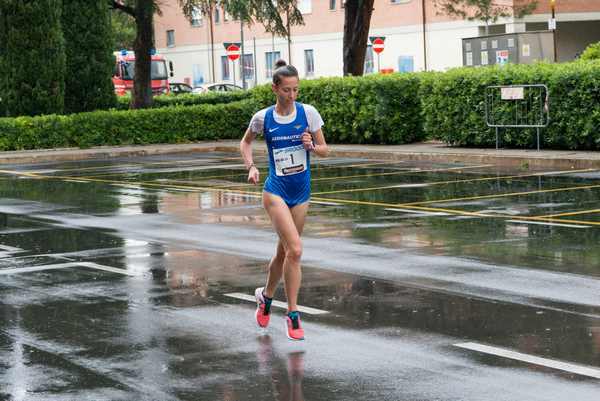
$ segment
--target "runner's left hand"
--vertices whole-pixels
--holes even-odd
[[[312,135],[310,132],[306,131],[302,134],[301,140],[302,138],[303,145],[305,150],[310,151],[314,150],[314,145]]]

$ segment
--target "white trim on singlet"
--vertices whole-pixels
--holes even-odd
[[[322,118],[316,108],[307,104],[302,104],[304,108],[308,123],[310,132],[313,133],[319,130],[324,124]],[[248,128],[254,133],[259,135],[263,133],[265,116],[268,109],[268,107],[257,112],[252,118]],[[276,122],[280,124],[288,124],[294,121],[296,117],[296,109],[294,105],[294,111],[290,114],[286,116],[280,116],[273,110],[273,116]]]

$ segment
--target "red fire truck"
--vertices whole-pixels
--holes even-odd
[[[116,94],[120,96],[132,92],[135,66],[135,54],[131,51],[123,50],[115,53],[116,62],[112,78]],[[169,71],[167,68],[167,63],[163,56],[154,54],[151,57],[151,83],[153,95],[156,95],[169,93],[169,75],[173,77],[172,67],[172,63],[169,61]]]

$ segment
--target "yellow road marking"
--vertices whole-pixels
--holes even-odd
[[[320,195],[338,193],[360,192],[365,191],[370,191],[386,189],[392,189],[397,188],[402,189],[402,185],[408,186],[413,185],[417,186],[420,185],[426,186],[459,183],[464,183],[484,181],[497,180],[515,179],[527,177],[543,176],[543,173],[533,173],[531,174],[504,176],[488,177],[460,180],[452,180],[432,182],[413,183],[407,184],[399,184],[379,187],[363,188],[350,189],[346,190],[328,191],[313,193],[316,195]],[[584,169],[580,170],[571,170],[559,172],[553,172],[552,175],[567,174],[567,173],[584,172],[596,171],[596,169]],[[437,171],[435,170],[422,170],[416,172]],[[339,177],[343,179],[348,177]],[[312,179],[315,181],[319,179]]]
[[[383,161],[381,162],[365,163],[361,164],[341,165],[336,165],[319,167],[319,164],[315,164],[311,166],[311,169],[316,170],[322,170],[338,168],[338,169],[343,168],[361,167],[377,165],[386,164],[398,164],[405,163],[402,161],[395,162],[391,161]],[[204,177],[198,177],[204,179],[213,179],[235,177],[247,176],[247,173],[242,173],[240,174],[235,174],[223,175]],[[100,177],[107,176],[125,174],[122,172],[108,172],[110,173],[96,174],[87,177]],[[142,164],[138,165],[130,165],[133,167],[143,165]],[[66,171],[65,169],[60,171]]]
[[[586,189],[591,189],[600,188],[600,184],[598,185],[591,185],[571,187],[542,190],[509,193],[477,196],[469,197],[456,198],[435,200],[427,201],[420,201],[408,203],[408,205],[432,204],[437,203],[443,203],[467,200],[473,200],[488,199],[528,195],[542,193],[546,193],[566,191],[572,191]]]
[[[585,214],[592,214],[600,212],[600,209],[591,209],[593,210],[588,210],[569,212],[561,213],[548,215],[538,216],[537,217],[543,218],[560,217],[565,216],[569,216]]]
[[[600,222],[595,222],[565,219],[559,219],[550,217],[520,216],[474,212],[452,209],[418,206],[414,203],[398,203],[400,204],[360,201],[332,198],[312,197],[313,200],[324,202],[331,202],[345,204],[365,205],[392,208],[402,208],[425,211],[442,212],[456,215],[493,218],[502,218],[516,220],[529,220],[565,223],[600,226]],[[0,170],[1,173],[26,176],[39,179],[45,179],[74,180],[94,182],[125,186],[132,186],[137,185],[151,187],[156,187],[166,189],[182,189],[198,191],[207,191],[222,192],[246,195],[258,195],[261,191],[250,191],[228,190],[218,189],[210,187],[202,187],[178,185],[159,184],[154,182],[133,182],[87,178],[67,176],[46,176],[35,173],[7,170]],[[571,189],[596,188],[600,187],[600,185],[591,185],[593,186],[575,187]],[[559,191],[558,190],[547,190],[543,192]],[[436,201],[438,204],[442,201]],[[534,193],[539,191],[531,191]]]
[[[390,208],[403,208],[421,211],[438,212],[442,212],[450,214],[465,216],[493,218],[502,218],[516,220],[528,220],[569,223],[584,225],[600,225],[600,222],[594,222],[575,220],[549,218],[530,216],[517,216],[505,214],[474,212],[453,209],[418,206],[411,204],[405,204],[401,203],[397,204],[376,202],[360,201],[332,198],[312,197],[313,200],[328,202],[335,202],[345,204],[349,204],[381,207]]]
[[[364,174],[352,175],[348,176],[330,177],[316,178],[311,181],[320,181],[335,180],[355,178],[364,178],[381,176],[398,175],[414,173],[433,172],[441,172],[468,169],[481,168],[493,166],[494,165],[486,165],[466,166],[458,167],[454,167],[435,169],[428,169],[422,170],[418,169],[389,172],[384,173]]]
[[[204,187],[180,185],[161,184],[155,182],[133,181],[122,181],[101,179],[75,176],[59,176],[55,175],[51,176],[47,176],[35,173],[24,172],[8,170],[0,170],[1,173],[26,176],[39,179],[46,179],[71,180],[103,183],[116,185],[133,186],[138,185],[142,186],[163,188],[167,189],[171,188],[176,189],[182,189],[200,191],[209,191],[233,193],[245,195],[250,194],[255,195],[261,193],[258,191],[247,191],[225,190],[217,189],[210,187]]]
[[[413,173],[436,172],[440,172],[478,168],[489,167],[493,165],[478,165],[476,166],[467,166],[424,170],[414,169],[390,172],[382,173],[364,174],[345,176],[330,177],[316,178],[312,178],[311,181],[340,180],[354,178],[365,178],[383,176],[407,174]],[[335,193],[354,192],[374,190],[381,189],[385,189],[397,187],[397,185],[389,186],[373,188],[363,188],[346,190],[319,192],[314,193],[314,195],[318,195]],[[218,188],[225,188],[251,185],[253,184],[241,183],[236,184],[230,184],[218,186]]]

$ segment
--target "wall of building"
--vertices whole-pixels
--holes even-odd
[[[461,38],[481,36],[483,28],[482,22],[455,20],[439,13],[432,0],[408,0],[394,5],[388,0],[376,0],[371,25],[370,36],[386,36],[384,52],[380,56],[381,68],[389,68],[398,71],[402,68],[411,68],[415,71],[423,70],[425,58],[423,39],[423,3],[425,3],[426,20],[427,70],[442,70],[462,65]],[[343,10],[340,5],[341,0],[337,0],[335,10],[329,10],[329,0],[312,0],[310,13],[304,14],[306,26],[293,27],[291,62],[299,69],[301,77],[336,76],[342,75]],[[187,81],[197,84],[211,81],[211,69],[209,25],[205,17],[201,26],[193,26],[185,18],[175,0],[162,2],[162,16],[157,16],[155,26],[157,49],[175,64],[175,81]],[[581,0],[558,0],[557,7],[559,61],[572,60],[588,43],[600,40],[600,23],[593,21],[600,20],[600,2]],[[290,60],[287,43],[283,38],[274,38],[259,25],[244,27],[245,53],[255,55],[256,82],[253,75],[247,86],[270,81],[265,53],[278,50],[282,58]],[[214,25],[215,71],[215,81],[222,81],[222,57],[226,55],[222,42],[238,42],[240,37],[240,24],[230,19],[226,22],[221,10],[220,22]],[[534,14],[514,23],[512,19],[506,19],[496,22],[491,28],[491,33],[519,29],[546,29],[549,13],[549,2],[542,1]],[[315,74],[307,76],[305,65],[305,50],[313,50]],[[175,30],[175,45],[169,48],[166,42],[167,30]],[[236,68],[236,83],[241,84],[240,70]],[[378,67],[378,58],[374,53],[374,72]],[[511,5],[514,0],[499,0]]]

